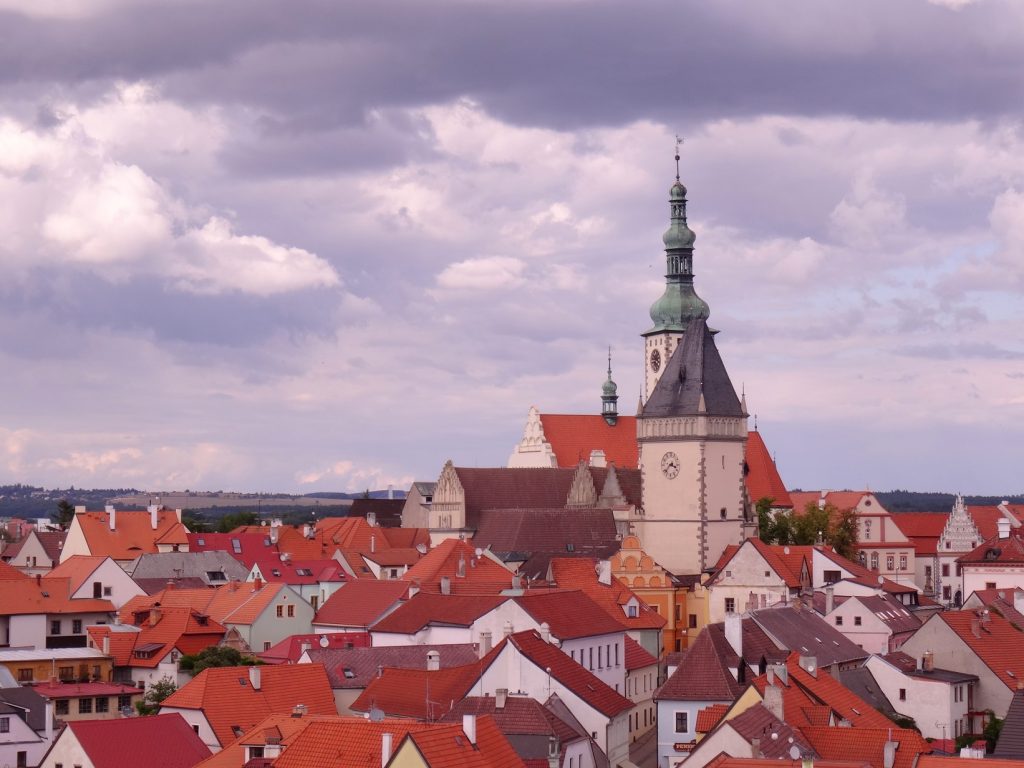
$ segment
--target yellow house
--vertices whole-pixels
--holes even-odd
[[[652,559],[642,548],[638,536],[625,536],[619,552],[611,558],[612,573],[623,584],[628,587],[648,605],[659,613],[667,622],[663,630],[662,646],[664,653],[681,650],[689,645],[687,628],[691,622],[686,584],[680,584],[676,578]]]

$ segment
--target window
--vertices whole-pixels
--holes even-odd
[[[617,668],[620,664],[619,651],[619,646],[617,642],[614,646],[615,656],[615,665]]]
[[[55,714],[59,716],[64,715],[68,715],[70,710],[69,703],[69,699],[57,699],[55,702]]]
[[[50,625],[50,635],[61,635],[61,620],[51,620]]]
[[[949,564],[943,564],[942,567],[942,576],[945,577],[949,577],[950,575],[950,568]]]
[[[602,652],[603,650],[601,646],[598,646],[598,668],[599,670],[603,669],[603,656]]]
[[[831,584],[839,581],[841,577],[840,571],[836,570],[826,570],[823,574],[823,579],[826,584]]]
[[[70,666],[64,667],[58,667],[58,675],[59,679],[66,682],[74,680],[74,668]]]
[[[879,557],[877,553],[872,553],[870,557],[870,569],[877,571],[879,567]]]
[[[841,616],[835,616],[835,626],[842,626],[843,624],[843,617]]]
[[[269,641],[264,641],[264,649],[265,651],[270,649],[271,647],[271,642]]]
[[[895,568],[895,558],[893,554],[888,554],[886,558],[886,566],[888,571],[893,571]]]
[[[78,700],[78,714],[91,714],[93,709],[93,702],[91,698],[82,698]]]
[[[730,597],[724,599],[725,612],[730,613],[735,612],[735,599]]]
[[[688,614],[688,628],[693,629],[697,628],[697,614]]]
[[[996,587],[996,583],[994,582],[986,582],[986,589],[995,589]]]
[[[908,562],[907,555],[901,554],[899,559],[900,565],[900,570],[906,570],[908,566]]]
[[[276,608],[276,616],[280,618],[284,615],[283,611],[284,607],[283,605],[277,605]]]
[[[6,716],[0,718],[0,733],[10,733],[10,718]]]
[[[724,520],[727,519],[727,508],[724,507],[720,509],[720,519]]]
[[[675,712],[675,733],[688,733],[688,712]]]
[[[899,692],[899,700],[902,701],[906,701],[906,689],[900,687]]]
[[[311,595],[310,598],[310,603],[314,610],[317,610],[318,606],[319,598],[317,595]]]
[[[638,614],[638,609],[636,605],[631,604],[627,608],[627,616],[630,618],[636,618]]]
[[[33,676],[33,670],[30,668],[18,668],[18,682],[30,682],[34,679]]]
[[[109,710],[109,697],[97,697],[95,700],[95,713],[107,713]]]
[[[861,626],[862,624],[862,617],[860,616],[855,616],[854,619],[854,625],[857,626]]]
[[[594,668],[593,647],[588,648],[588,665],[591,672]]]
[[[16,754],[16,764],[17,768],[27,768],[27,751],[18,751]]]
[[[102,595],[102,583],[97,581],[98,582],[93,582],[93,597],[99,599]]]
[[[947,600],[951,600],[952,595],[950,586],[943,586],[943,599],[949,601]]]
[[[294,604],[291,604],[287,606],[287,616],[291,618],[295,616],[295,608]]]
[[[131,708],[131,695],[127,694],[122,694],[118,696],[118,709],[122,710],[126,708]]]
[[[675,618],[676,622],[680,622],[682,618],[682,606],[677,604],[675,607]]]
[[[112,596],[112,587],[106,585],[103,589],[103,596],[108,597]]]
[[[73,634],[82,634],[82,620],[78,619],[74,619],[72,623],[73,624],[72,629]]]

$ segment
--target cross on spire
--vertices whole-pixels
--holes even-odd
[[[684,139],[677,134],[675,137],[675,158],[676,168],[676,182],[680,181],[680,168],[679,164],[680,158],[680,146],[684,143]]]

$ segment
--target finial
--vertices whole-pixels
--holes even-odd
[[[675,138],[675,152],[676,174],[676,181],[680,182],[680,170],[679,166],[680,156],[680,146],[684,143],[684,139],[677,134]]]
[[[608,351],[608,374],[609,380],[611,377],[611,347],[609,344]]]
[[[756,432],[758,429],[758,416],[755,412],[754,417],[754,431]]]

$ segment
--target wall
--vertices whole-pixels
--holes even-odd
[[[967,683],[957,683],[964,687],[962,701],[954,701],[953,686],[943,681],[907,675],[878,656],[871,656],[865,665],[871,673],[883,694],[887,697],[897,712],[913,718],[922,735],[926,738],[954,738],[960,734],[954,724],[958,719],[962,727],[966,728],[969,696],[966,689]],[[906,692],[906,700],[899,700],[900,688]]]
[[[686,757],[688,753],[684,751],[677,751],[673,746],[678,743],[695,743],[697,738],[696,729],[696,717],[699,710],[714,703],[722,703],[731,704],[731,701],[721,702],[699,701],[664,701],[657,701],[657,742],[658,762],[659,768],[668,768]],[[687,731],[676,733],[676,713],[687,713]]]
[[[100,597],[111,601],[115,609],[119,609],[133,597],[146,594],[116,562],[108,558],[101,563],[91,575],[71,597],[77,598],[94,598],[94,582],[101,582]],[[105,588],[110,588],[110,594],[106,594]]]
[[[87,668],[86,672],[89,677],[93,677],[93,666],[99,666],[99,679],[106,682],[110,681],[112,676],[112,662],[110,658],[63,659],[55,655],[54,659],[49,659],[29,661],[7,661],[3,663],[19,683],[19,669],[31,669],[33,682],[45,682],[55,675],[59,676],[59,670],[63,667],[71,667],[73,672],[71,679],[78,680],[81,674],[81,665],[85,664]]]
[[[889,641],[891,633],[886,624],[856,598],[848,598],[826,617],[826,621],[847,638],[868,652],[874,654],[885,654],[889,652]],[[859,616],[862,625],[857,626],[856,620]],[[841,624],[837,620],[841,618]]]
[[[60,647],[86,647],[88,643],[86,628],[91,625],[106,624],[112,620],[112,615],[105,613],[68,613],[66,614],[51,614],[45,617],[45,629],[47,642],[61,642]],[[51,625],[53,621],[60,621],[60,634],[51,634]],[[82,624],[79,632],[74,632],[74,623],[77,619]]]
[[[91,554],[88,545],[76,514],[69,527],[63,548],[60,555],[61,564],[74,555],[87,555]]]
[[[198,725],[197,734],[206,746],[213,752],[219,752],[222,748],[217,739],[208,721],[202,711],[198,710],[177,708],[178,707],[161,707],[158,714],[179,713],[195,731]]]
[[[619,693],[625,695],[624,633],[611,634],[564,640],[560,646],[563,652]],[[610,652],[611,662],[606,658]]]
[[[17,556],[11,559],[8,564],[30,575],[41,575],[50,571],[52,567],[52,562],[33,530],[27,536]]]
[[[307,601],[286,586],[282,586],[281,590],[275,598],[256,619],[251,625],[236,625],[228,620],[226,625],[236,627],[253,651],[258,653],[268,647],[266,643],[273,645],[294,634],[305,634],[313,632],[311,624],[315,612]],[[288,605],[295,605],[295,616],[290,618],[286,615]],[[276,605],[283,605],[284,616],[279,618],[276,614]]]
[[[80,766],[84,768],[93,768],[93,764],[70,729],[65,729],[56,739],[52,749],[41,764],[39,768],[54,768],[58,763],[68,768],[72,766]]]
[[[41,649],[46,648],[46,639],[49,629],[46,615],[40,614],[24,614],[10,617],[8,632],[8,644],[12,647],[32,648]]]
[[[962,582],[962,599],[966,600],[973,592],[987,588],[985,584],[994,582],[997,589],[1012,589],[1024,586],[1024,568],[1008,566],[996,566],[974,567],[966,564],[963,569]],[[954,587],[953,592],[960,588],[955,577],[951,577]]]
[[[626,677],[626,695],[635,705],[630,715],[630,741],[654,728],[657,718],[657,709],[652,697],[658,682],[658,664],[648,666],[628,671]]]
[[[717,574],[715,579],[708,584],[710,624],[725,621],[726,612],[725,603],[728,598],[734,601],[734,611],[741,614],[748,610],[748,601],[752,592],[759,600],[758,608],[770,606],[788,599],[791,591],[785,582],[751,544],[744,544],[731,559],[724,570]]]
[[[414,635],[382,632],[371,632],[371,645],[375,647],[385,647],[419,645],[436,645],[461,644],[475,642],[475,640],[470,639],[474,634],[471,627],[451,627],[441,626],[433,627],[429,626]]]
[[[4,712],[0,716],[9,718],[9,732],[0,734],[0,765],[7,766],[17,766],[17,752],[26,752],[26,761],[29,766],[37,765],[45,753],[49,745],[42,736],[31,729],[17,714]]]
[[[56,719],[65,722],[71,722],[81,720],[105,720],[121,718],[121,713],[118,703],[119,695],[108,695],[106,696],[76,697],[69,697],[55,696],[53,699]],[[79,713],[79,698],[92,698],[92,713]],[[57,702],[60,698],[68,701],[68,714],[56,714]],[[106,698],[108,702],[108,712],[101,712],[97,711],[96,699]],[[136,711],[134,704],[142,699],[142,694],[130,695],[133,715]]]

